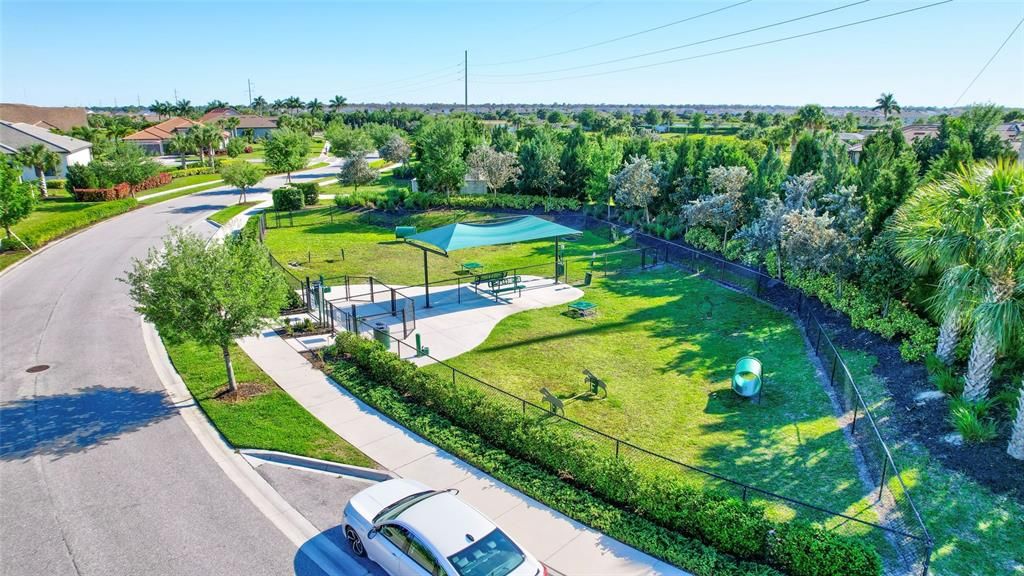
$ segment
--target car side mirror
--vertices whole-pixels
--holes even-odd
[[[374,539],[377,535],[378,534],[378,530],[375,526],[374,528],[370,529],[367,534],[367,538],[370,540]]]

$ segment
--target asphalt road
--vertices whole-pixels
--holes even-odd
[[[126,575],[293,574],[300,563],[295,546],[242,494],[207,454],[181,418],[170,408],[141,338],[140,318],[133,310],[124,284],[118,281],[134,257],[142,257],[173,226],[190,227],[209,235],[214,229],[203,221],[206,215],[235,201],[237,192],[225,187],[139,209],[95,226],[53,246],[0,277],[0,575]],[[319,178],[338,170],[328,166],[295,179]],[[258,192],[282,185],[283,175],[266,179]],[[43,372],[27,373],[28,367],[49,365]]]

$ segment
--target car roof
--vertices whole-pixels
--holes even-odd
[[[395,519],[426,540],[441,554],[447,557],[467,547],[474,541],[479,540],[495,529],[496,525],[476,510],[449,492],[441,492],[416,504]],[[467,534],[472,536],[472,541],[467,538]]]

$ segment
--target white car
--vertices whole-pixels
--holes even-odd
[[[344,511],[344,533],[353,553],[359,556],[367,556],[392,576],[547,576],[547,569],[481,513],[456,497],[456,490],[434,490],[417,481],[406,479],[393,479],[375,485],[362,491],[351,498]]]

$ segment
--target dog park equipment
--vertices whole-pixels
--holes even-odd
[[[429,252],[448,257],[450,251],[481,246],[488,246],[517,243],[550,238],[554,238],[555,248],[555,277],[556,283],[564,270],[559,251],[559,238],[566,236],[578,236],[583,232],[533,216],[508,217],[475,222],[463,222],[450,224],[405,237],[405,241],[423,251],[423,262],[425,295],[425,307],[430,309],[430,299],[427,254]]]
[[[390,331],[386,323],[382,321],[378,321],[374,323],[373,328],[374,339],[387,349],[390,349],[391,344]]]
[[[416,234],[417,230],[415,226],[395,226],[395,233],[396,239],[403,239],[407,238]]]
[[[746,356],[741,358],[737,361],[732,380],[732,388],[734,392],[740,396],[748,398],[755,396],[759,396],[762,388],[762,364],[756,357]]]
[[[568,304],[569,315],[576,318],[587,317],[595,315],[597,310],[597,304],[587,301],[580,300]]]
[[[582,373],[584,376],[584,383],[590,385],[590,393],[595,396],[598,394],[599,390],[604,392],[605,398],[608,395],[606,383],[601,379],[595,375],[588,369],[583,369]]]

